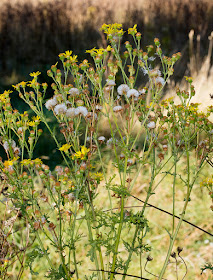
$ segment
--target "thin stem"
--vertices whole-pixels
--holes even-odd
[[[90,223],[90,219],[88,211],[86,204],[85,202],[84,205],[84,206],[86,217],[87,226],[89,235],[89,240],[92,245],[91,245],[94,251],[94,259],[96,267],[96,270],[99,271],[101,270],[99,270],[99,266],[96,250],[93,246],[94,241],[93,237],[92,228]],[[100,274],[99,272],[99,276],[100,278]]]
[[[170,244],[165,261],[163,267],[159,276],[159,280],[161,280],[162,279],[164,275],[168,264],[169,258],[171,254],[174,244],[175,241],[180,228],[182,223],[189,200],[190,194],[192,189],[190,186],[190,170],[189,151],[189,143],[188,141],[185,145],[187,160],[187,193],[186,198],[179,222],[175,231],[172,235],[170,240]]]
[[[110,276],[110,280],[113,280],[114,276],[116,261],[117,260],[118,248],[120,240],[121,232],[123,224],[124,212],[124,198],[122,195],[121,201],[121,205],[120,220],[119,227],[117,232],[117,236],[115,244],[115,248],[113,258],[111,272]]]

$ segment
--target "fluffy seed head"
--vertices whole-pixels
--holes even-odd
[[[118,86],[117,90],[118,94],[122,96],[122,95],[126,95],[129,90],[130,90],[128,85],[124,84],[120,84],[122,85]]]
[[[119,106],[115,106],[113,109],[113,111],[117,113],[123,111],[123,110],[122,106],[118,105]]]
[[[114,80],[108,79],[106,81],[108,86],[116,86],[116,84]]]
[[[69,91],[70,96],[74,97],[79,95],[80,94],[79,89],[75,88],[71,88]]]
[[[16,146],[16,142],[13,140],[9,140],[9,142],[7,141],[4,142],[3,146],[5,150],[5,151],[9,151],[10,147],[10,145],[13,150],[14,150]]]
[[[130,89],[127,93],[127,97],[129,98],[133,96],[133,97],[138,98],[139,96],[139,92],[138,91],[134,89]]]
[[[66,113],[67,111],[67,106],[63,103],[61,104],[59,104],[55,106],[54,111],[56,115],[61,115]]]
[[[73,119],[75,116],[75,108],[69,108],[68,110],[67,108],[66,115],[67,117]]]
[[[153,129],[157,126],[156,125],[154,121],[152,121],[148,123],[147,126],[149,129]]]
[[[94,120],[92,119],[96,120],[98,119],[98,118],[97,114],[92,112],[88,112],[88,113],[85,118],[88,120]]]
[[[86,116],[88,113],[88,112],[87,108],[83,106],[80,106],[75,109],[75,114],[76,116],[81,115],[83,115],[85,118]]]
[[[52,98],[50,99],[45,103],[45,107],[49,110],[53,109],[57,104],[57,102],[56,98]]]
[[[96,105],[95,109],[97,110],[95,111],[100,111],[104,108],[100,105]]]
[[[155,79],[156,83],[156,84],[160,84],[162,87],[165,83],[165,81],[162,77],[158,77]]]
[[[101,144],[102,143],[104,142],[106,138],[104,136],[100,136],[99,138],[98,136],[98,140]]]

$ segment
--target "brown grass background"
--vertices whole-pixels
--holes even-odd
[[[111,23],[116,22],[123,23],[125,29],[136,23],[138,24],[138,29],[143,33],[142,42],[143,47],[153,42],[153,37],[160,37],[165,54],[170,54],[177,51],[184,51],[185,57],[181,64],[181,70],[176,74],[177,78],[181,78],[185,72],[189,58],[188,34],[192,28],[195,35],[194,40],[196,45],[196,36],[200,35],[200,44],[199,51],[202,57],[207,54],[208,44],[208,37],[213,29],[213,0],[136,0],[134,1],[128,0],[28,0],[0,0],[0,76],[11,75],[14,71],[25,75],[30,71],[38,69],[45,70],[50,65],[56,62],[58,53],[70,49],[83,58],[84,50],[103,45],[103,38],[99,30],[103,23]],[[2,84],[9,83],[7,79],[3,79]],[[128,39],[124,35],[124,40]]]

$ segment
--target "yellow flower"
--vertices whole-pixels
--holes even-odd
[[[113,24],[103,24],[101,28],[99,29],[102,30],[103,30],[106,35],[107,33],[107,38],[109,38],[109,36],[113,36],[116,35],[120,36],[121,34],[121,37],[124,33],[123,29],[122,28],[122,24],[115,23]]]
[[[93,49],[87,50],[86,49],[86,53],[91,53],[89,54],[96,53],[96,48],[94,47]]]
[[[77,158],[82,159],[83,160],[84,158],[85,160],[88,153],[90,150],[91,149],[88,149],[84,146],[82,146],[80,151],[76,152],[72,157],[73,160]]]
[[[36,164],[43,164],[42,160],[38,158],[37,158],[32,161]]]
[[[29,74],[30,76],[35,78],[36,77],[42,73],[38,71],[37,72],[33,72]]]
[[[23,165],[26,166],[32,164],[32,163],[31,159],[24,159],[20,162],[23,167]]]
[[[20,114],[21,119],[22,118],[28,116],[27,110],[26,112],[25,110],[23,114]]]
[[[13,165],[13,161],[12,160],[8,160],[4,162],[5,169],[6,168],[7,168]]]
[[[4,161],[4,165],[6,169],[7,168],[11,166],[13,166],[14,162],[16,162],[19,158],[20,157],[15,157],[11,160]]]
[[[42,163],[41,159],[37,158],[33,160],[29,159],[24,159],[20,162],[22,166],[23,165],[25,166],[29,165],[38,164],[42,164]]]
[[[33,126],[31,127],[38,125],[39,125],[40,121],[40,117],[38,116],[33,116],[32,119],[32,121],[28,121],[27,124],[29,126]]]
[[[137,24],[136,24],[132,27],[134,28],[129,28],[128,30],[128,34],[136,35],[135,34],[137,33]]]
[[[34,76],[33,80],[28,83],[28,86],[33,87],[35,86],[36,87],[40,85],[37,81],[37,80]]]
[[[114,24],[103,24],[101,28],[99,29],[102,30],[106,33],[106,31],[111,30],[118,30],[122,28],[122,24],[116,23],[112,23]]]
[[[21,82],[16,86],[20,86],[24,88],[25,88],[27,84],[28,83],[23,81]]]
[[[33,126],[31,127],[35,126],[35,121],[28,121],[27,124],[29,126]]]
[[[33,116],[32,118],[35,123],[38,124],[40,123],[40,117],[38,116]]]
[[[92,179],[99,181],[102,181],[103,179],[103,173],[98,172],[96,173],[95,173],[91,175]]]
[[[107,51],[111,51],[112,49],[112,48],[109,44],[106,49]]]
[[[65,51],[64,55],[67,59],[68,58],[71,56],[72,52],[73,51]]]
[[[98,55],[102,55],[104,53],[105,49],[101,48],[97,49],[94,47],[93,49],[85,51],[87,52],[85,53],[88,53]]]
[[[58,149],[61,151],[68,152],[68,151],[71,146],[70,144],[65,144],[60,148]]]
[[[6,95],[10,96],[8,95],[14,91],[9,90],[5,90],[3,94]]]
[[[70,56],[69,60],[70,60],[71,63],[74,63],[78,61],[77,59],[77,55],[73,55],[75,56]]]
[[[4,94],[0,94],[0,101],[5,104],[7,100],[6,96]]]
[[[90,50],[86,50],[86,53],[89,53],[96,56],[100,56],[104,53],[109,52],[107,51],[111,51],[112,47],[110,45],[105,49],[101,48],[97,49],[94,47],[94,48]]]
[[[19,90],[20,86],[19,84],[15,85],[12,85],[12,86],[15,90]]]

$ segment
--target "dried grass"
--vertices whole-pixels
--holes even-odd
[[[196,34],[200,34],[201,46],[201,52],[205,53],[205,43],[203,43],[213,29],[213,2],[210,0],[152,0],[139,0],[135,1],[125,0],[107,0],[103,1],[95,0],[14,0],[2,0],[0,3],[0,42],[1,46],[0,53],[0,71],[7,72],[11,72],[14,68],[20,71],[24,71],[27,66],[36,68],[38,64],[42,65],[54,63],[58,54],[64,50],[71,49],[76,53],[81,55],[85,49],[88,49],[94,46],[99,46],[103,44],[101,35],[99,31],[100,26],[104,23],[120,22],[123,23],[125,28],[137,23],[139,28],[143,33],[143,43],[147,44],[151,42],[154,36],[161,37],[164,47],[171,51],[180,50],[184,47],[187,42],[187,35],[190,30],[194,28]]]

